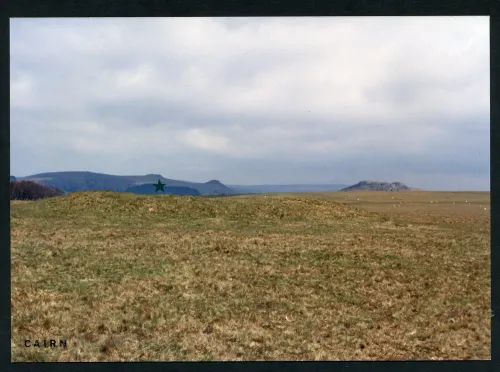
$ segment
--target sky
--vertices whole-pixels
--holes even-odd
[[[254,17],[250,18],[34,18],[10,19],[11,174],[20,177],[44,172],[83,171],[121,175],[160,174],[166,178],[200,182],[217,179],[226,184],[353,184],[363,180],[398,181],[413,187],[434,190],[490,190],[489,139],[489,17]]]

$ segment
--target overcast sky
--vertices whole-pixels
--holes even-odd
[[[226,184],[355,183],[361,180],[400,181],[412,187],[449,190],[489,190],[489,17],[338,17],[267,18],[164,18],[10,19],[11,87],[11,175],[20,176],[53,171],[87,171],[120,175],[160,174],[168,178],[200,182],[217,179]]]

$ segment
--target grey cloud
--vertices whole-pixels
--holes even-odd
[[[364,179],[399,180],[417,187],[451,188],[473,186],[489,188],[489,126],[487,20],[443,20],[449,27],[440,26],[431,19],[403,20],[308,18],[221,18],[217,19],[191,19],[188,27],[179,19],[98,19],[11,20],[11,143],[12,173],[20,175],[55,170],[86,170],[117,174],[162,173],[165,177],[198,180],[218,178],[227,183],[350,183]],[[113,142],[111,149],[106,150],[105,142]]]

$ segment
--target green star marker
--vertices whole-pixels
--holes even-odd
[[[156,192],[157,192],[161,190],[161,191],[165,191],[164,188],[165,184],[164,183],[163,185],[159,179],[157,184],[153,184],[156,189],[155,193]]]

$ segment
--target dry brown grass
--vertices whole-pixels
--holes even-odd
[[[145,196],[107,192],[84,192],[28,203],[14,203],[11,208],[12,260],[12,361],[265,360],[469,359],[490,359],[490,256],[489,193],[385,192],[348,192],[220,198]],[[67,339],[68,348],[24,348],[24,339]]]

